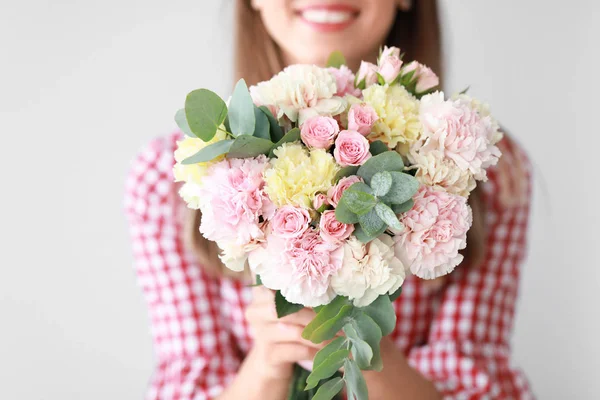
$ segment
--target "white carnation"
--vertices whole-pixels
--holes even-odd
[[[471,191],[475,189],[476,185],[476,181],[470,171],[459,168],[452,160],[445,158],[443,152],[436,150],[424,153],[412,151],[409,156],[411,163],[415,167],[419,167],[415,176],[420,183],[468,198]]]
[[[387,235],[382,235],[367,244],[363,244],[353,236],[344,244],[344,257],[342,268],[332,277],[331,286],[338,295],[347,296],[358,307],[363,307],[370,304],[381,295],[393,293],[401,286],[405,278],[405,268],[401,261],[395,256],[393,239]]]
[[[281,119],[285,116],[291,121],[301,123],[308,118],[314,115],[336,115],[344,111],[345,103],[342,98],[335,96],[337,89],[336,78],[326,69],[311,65],[293,65],[288,67],[271,79],[250,88],[250,92],[255,104],[273,107],[277,112],[277,118]]]

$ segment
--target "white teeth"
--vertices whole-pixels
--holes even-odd
[[[334,11],[326,10],[311,9],[302,12],[302,17],[310,22],[317,23],[328,23],[333,24],[346,22],[352,18],[352,13],[344,11]]]

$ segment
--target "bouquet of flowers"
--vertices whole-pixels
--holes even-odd
[[[310,306],[317,312],[315,319],[304,329],[303,337],[315,343],[330,341],[314,358],[312,372],[300,371],[290,391],[290,398],[332,399],[346,386],[348,399],[367,400],[368,394],[361,370],[381,370],[380,339],[394,330],[397,321],[392,303],[399,295],[407,273],[429,280],[451,272],[461,261],[473,215],[466,200],[478,181],[486,180],[486,168],[496,163],[501,153],[495,145],[503,136],[486,106],[462,93],[447,99],[437,88],[440,81],[432,70],[416,61],[404,63],[399,48],[383,48],[376,65],[363,61],[356,75],[347,67],[340,52],[333,53],[326,68],[309,65],[291,65],[276,76],[249,89],[241,79],[227,103],[211,91],[202,88],[188,93],[184,108],[176,113],[176,122],[187,137],[178,143],[174,173],[176,180],[184,182],[179,193],[190,207],[202,211],[200,232],[220,247],[222,263],[238,272],[249,266],[259,283],[275,291],[276,310],[280,317]]]

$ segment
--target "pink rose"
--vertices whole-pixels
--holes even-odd
[[[340,222],[336,219],[334,210],[326,210],[321,216],[319,225],[321,237],[327,242],[338,243],[343,241],[349,237],[354,230],[354,225]]]
[[[466,235],[472,224],[472,214],[466,198],[443,191],[439,191],[429,186],[422,185],[413,199],[415,203],[412,209],[401,216],[400,220],[405,226],[404,231],[394,237],[396,256],[416,275],[425,279],[433,279],[451,272],[464,258],[458,251],[466,247]]]
[[[303,142],[310,147],[328,149],[334,142],[336,136],[339,132],[339,127],[337,121],[331,117],[319,116],[314,116],[304,122],[301,127],[301,137]]]
[[[303,234],[308,227],[311,220],[308,210],[302,208],[289,205],[286,205],[278,208],[271,222],[272,233],[284,238],[293,238],[298,237]]]
[[[397,47],[391,46],[393,47],[384,46],[384,47],[378,60],[378,64],[381,65],[382,58],[383,59],[390,57],[393,57],[400,58],[400,49]]]
[[[328,197],[324,194],[322,193],[318,193],[313,200],[313,208],[316,210],[320,210],[321,208],[330,204],[329,201]]]
[[[348,129],[356,131],[360,133],[365,136],[367,136],[371,133],[371,129],[374,124],[377,120],[378,116],[374,109],[371,106],[364,104],[365,105],[355,104],[351,106],[351,107],[348,113]]]
[[[336,96],[343,97],[348,94],[357,97],[361,97],[361,90],[354,87],[355,76],[347,66],[343,65],[339,68],[331,68],[327,69],[335,76],[337,88]]]
[[[439,77],[428,67],[415,61],[413,61],[406,65],[402,70],[402,76],[414,71],[411,81],[416,81],[416,85],[415,89],[416,93],[424,93],[434,88],[439,85]]]
[[[342,166],[357,166],[362,164],[371,157],[369,143],[367,139],[358,132],[351,130],[345,130],[340,132],[335,142],[334,156],[337,163]]]
[[[365,87],[369,87],[373,84],[377,83],[377,73],[378,67],[373,64],[368,62],[362,61],[356,78],[357,84],[364,80],[365,82]]]
[[[390,55],[380,60],[379,69],[379,73],[384,79],[386,83],[391,83],[397,78],[400,73],[402,65],[402,62],[399,57],[397,57],[394,55]]]
[[[336,207],[343,194],[343,192],[355,183],[362,182],[362,178],[355,175],[342,178],[336,185],[329,189],[327,194],[329,203]]]

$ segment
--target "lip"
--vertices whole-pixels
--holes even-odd
[[[350,5],[349,4],[338,4],[326,4],[310,5],[299,8],[295,11],[296,16],[304,23],[316,31],[326,33],[341,31],[345,29],[353,23],[354,23],[359,13],[359,9]],[[311,11],[330,11],[347,12],[353,14],[351,18],[346,21],[340,22],[321,22],[311,21],[304,18],[303,13],[310,10]]]

